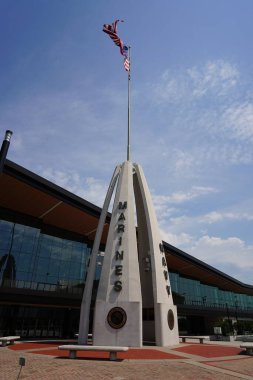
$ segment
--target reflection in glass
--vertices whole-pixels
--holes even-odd
[[[6,232],[6,230],[9,232],[7,236],[9,235],[9,239],[7,238],[7,241],[9,241],[9,245],[8,249],[6,248],[6,252],[0,259],[0,286],[13,286],[16,278],[16,266],[15,259],[11,253],[14,238],[15,224],[13,224],[11,229],[8,231],[7,229],[1,231]],[[2,251],[5,251],[4,248],[4,243],[2,246]]]
[[[37,228],[27,226],[20,224],[16,224],[2,220],[0,220],[0,260],[1,264],[0,275],[1,284],[4,286],[16,286],[20,288],[41,289],[41,290],[58,291],[63,289],[76,289],[77,286],[79,291],[83,287],[86,270],[87,258],[90,254],[90,250],[85,243],[80,242],[53,236],[43,233]]]
[[[57,237],[42,233],[40,229],[8,221],[0,220],[0,286],[8,286],[32,289],[40,289],[44,291],[66,291],[74,293],[81,294],[86,273],[91,250],[86,243],[72,240],[61,237]],[[203,306],[203,300],[205,300],[205,306],[222,307],[227,304],[230,307],[235,307],[235,293],[222,290],[214,286],[200,283],[198,280],[184,277],[176,273],[170,273],[170,280],[173,293],[177,296],[178,303]],[[238,309],[253,310],[253,297],[245,294],[237,294],[237,301],[236,306]],[[99,251],[97,260],[95,280],[99,280],[102,266],[104,253]]]
[[[170,272],[170,280],[173,293],[179,304],[182,303],[190,305],[223,308],[227,307],[226,306],[234,308],[234,295],[236,294],[238,302],[238,308],[247,309],[253,309],[253,297],[248,295],[242,294],[235,293],[228,291],[222,290],[217,287],[205,284],[203,284],[199,281],[194,279],[184,277],[177,273]]]

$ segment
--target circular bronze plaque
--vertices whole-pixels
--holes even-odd
[[[173,330],[174,326],[174,315],[172,310],[170,309],[168,312],[168,317],[167,315],[168,323],[170,330]]]
[[[107,316],[107,320],[110,326],[115,329],[119,329],[123,327],[125,324],[127,319],[127,315],[124,309],[123,309],[119,307],[113,307],[109,312]]]

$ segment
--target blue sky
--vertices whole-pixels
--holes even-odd
[[[253,57],[252,44],[253,26],[252,22],[253,4],[252,0],[182,0],[130,1],[98,0],[0,0],[0,39],[1,53],[0,76],[0,131],[3,137],[6,128],[14,131],[8,158],[96,204],[101,205],[115,165],[126,160],[127,96],[127,77],[119,50],[102,30],[102,26],[119,18],[125,21],[118,26],[118,33],[125,43],[131,45],[132,61],[131,97],[132,105],[132,160],[142,165],[153,195],[163,239],[235,278],[252,285],[253,261],[253,191],[253,81],[252,77]]]

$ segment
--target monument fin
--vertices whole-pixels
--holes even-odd
[[[164,249],[160,235],[158,224],[150,192],[142,169],[140,165],[134,164],[135,173],[134,176],[134,189],[136,202],[136,206],[138,230],[138,243],[141,283],[142,289],[143,310],[147,314],[153,309],[153,317],[148,321],[143,320],[143,330],[144,340],[155,340],[158,346],[174,345],[179,343],[178,333],[177,310],[173,303],[173,299],[170,290],[170,283]]]
[[[105,252],[101,275],[96,300],[93,333],[93,342],[95,345],[138,346],[142,346],[142,302],[138,258],[135,221],[135,211],[133,187],[133,166],[131,162],[127,161],[122,164],[117,187]]]
[[[104,203],[101,213],[97,229],[92,251],[91,253],[89,266],[87,272],[84,291],[82,299],[80,314],[79,330],[78,341],[79,344],[86,344],[88,339],[89,321],[89,316],[90,312],[92,291],[96,268],[96,262],[97,256],[101,242],[101,239],[106,218],[109,206],[112,196],[118,177],[120,170],[120,164],[115,169],[107,192]]]

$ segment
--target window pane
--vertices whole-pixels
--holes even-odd
[[[37,274],[42,275],[46,275],[48,272],[49,263],[49,259],[43,258],[39,258],[37,264]]]
[[[60,280],[64,279],[65,280],[69,278],[69,274],[70,266],[71,263],[67,261],[61,261],[60,265],[59,278]]]
[[[30,271],[31,263],[31,259],[30,255],[24,254],[25,253],[20,253],[18,261],[17,268],[20,271],[25,271],[29,272]]]
[[[58,278],[59,270],[60,266],[60,262],[57,260],[52,260],[51,258],[49,265],[48,272],[50,276],[53,276]]]

